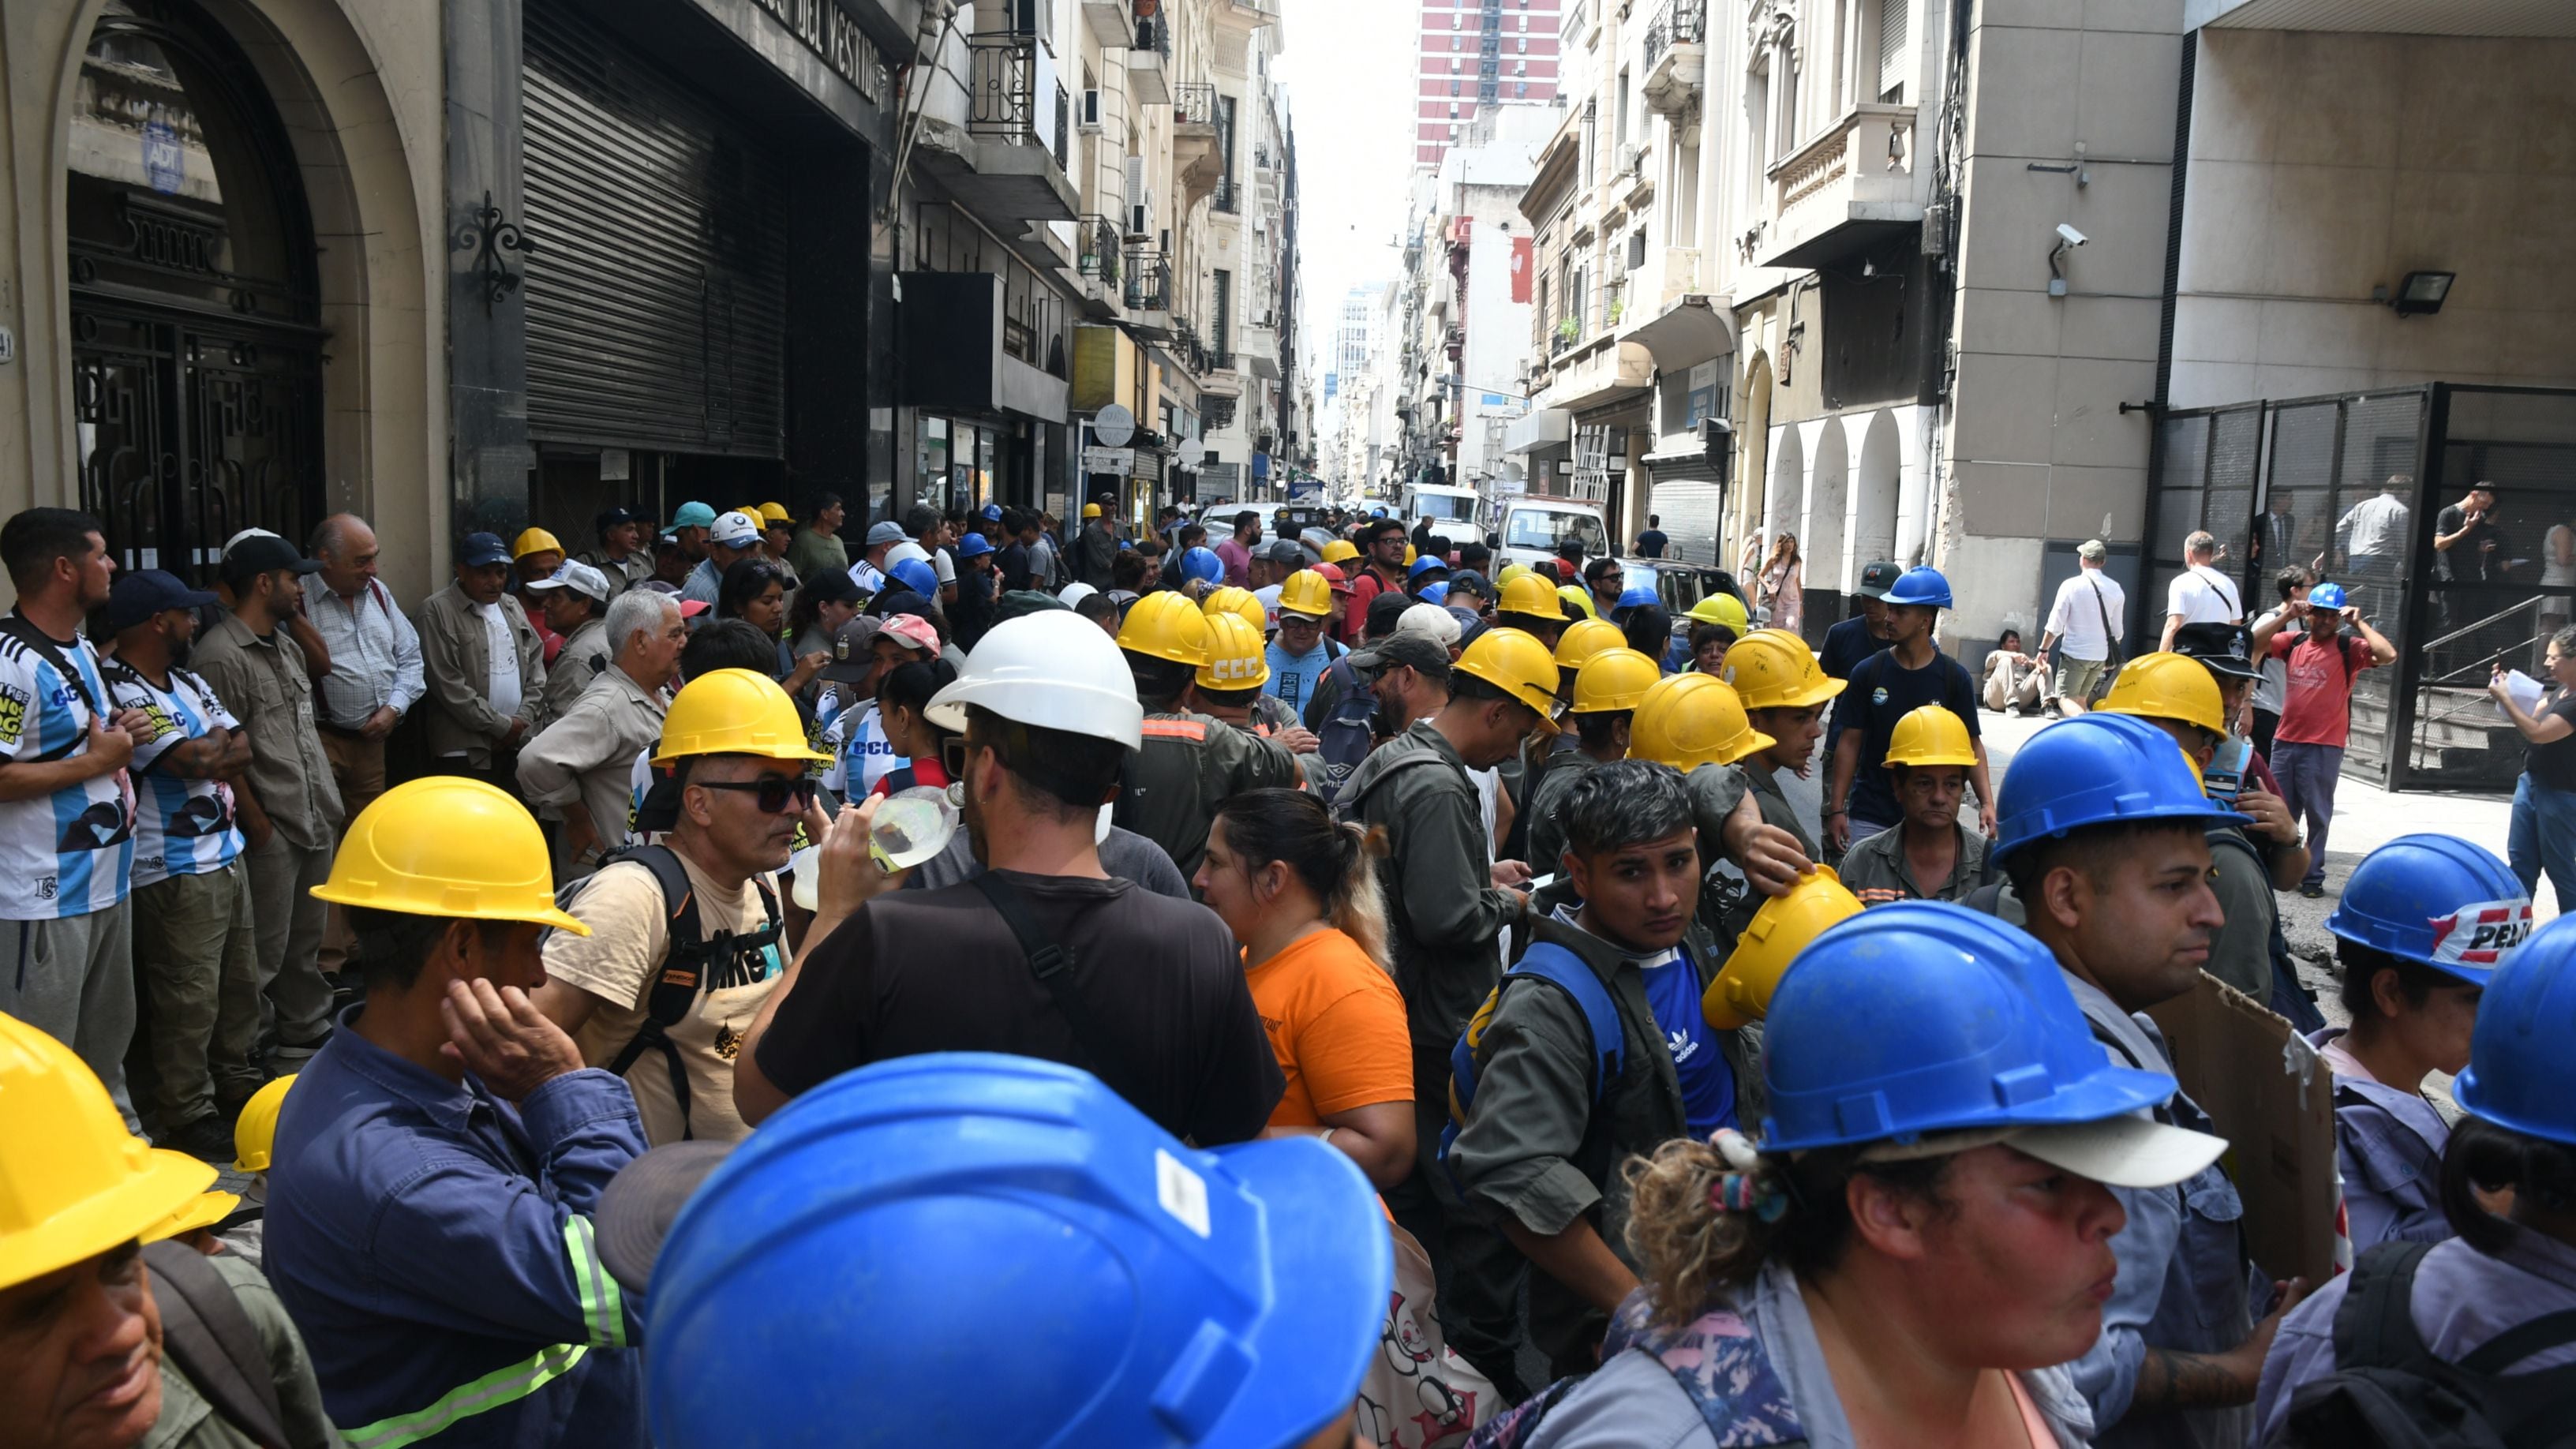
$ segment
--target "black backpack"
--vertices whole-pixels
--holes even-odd
[[[2576,1442],[2576,1364],[2511,1376],[2503,1371],[2541,1351],[2576,1343],[2576,1309],[2550,1314],[2511,1328],[2453,1364],[2437,1358],[2426,1348],[2410,1314],[2416,1270],[2433,1244],[2389,1241],[2361,1255],[2333,1326],[2336,1371],[2298,1387],[2282,1430],[2267,1442],[2278,1449],[2527,1449]]]
[[[1369,680],[1346,655],[1329,666],[1327,674],[1341,673],[1344,691],[1313,730],[1319,742],[1317,752],[1324,765],[1325,780],[1315,788],[1318,796],[1327,806],[1337,805],[1350,777],[1375,746],[1379,704]]]
[[[676,853],[666,845],[651,843],[626,847],[603,857],[600,867],[626,860],[646,867],[661,891],[666,911],[668,949],[647,993],[645,1024],[605,1068],[622,1078],[649,1048],[662,1053],[683,1126],[683,1140],[692,1137],[690,1087],[678,1046],[669,1037],[668,1028],[687,1017],[700,993],[756,981],[759,960],[784,936],[779,902],[769,882],[754,878],[765,908],[766,924],[754,932],[704,935],[692,887]],[[559,904],[568,908],[592,876],[565,886]]]

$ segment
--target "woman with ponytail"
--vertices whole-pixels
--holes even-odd
[[[1382,1192],[1410,1174],[1415,1160],[1412,1064],[1404,1004],[1387,967],[1385,914],[1372,857],[1384,848],[1356,825],[1336,823],[1323,803],[1304,791],[1272,788],[1243,792],[1227,799],[1214,816],[1203,861],[1192,883],[1244,947],[1248,984],[1288,1085],[1269,1121],[1267,1136],[1318,1135],[1350,1156]]]
[[[2576,1420],[2566,1408],[2576,1390],[2576,1062],[2566,1045],[2576,1034],[2576,917],[2561,916],[2535,933],[2494,970],[2478,1003],[2467,1066],[2450,1092],[2463,1113],[2443,1147],[2438,1186],[2439,1209],[2456,1236],[2436,1244],[2391,1240],[2361,1253],[2352,1272],[2337,1276],[2284,1316],[2263,1366],[2256,1404],[2257,1442],[2268,1445],[2333,1446],[2380,1442],[2355,1431],[2360,1406],[2386,1397],[2388,1355],[2412,1355],[2417,1376],[2458,1373],[2451,1386],[2476,1406],[2475,1423],[2444,1422],[2439,1442],[2565,1445],[2576,1440]],[[2355,1353],[2381,1356],[2349,1361],[2339,1319],[2389,1326],[2349,1340]],[[2364,1368],[2381,1370],[2378,1391],[2339,1377]]]
[[[1768,1005],[1763,1073],[1770,1108],[1759,1139],[1722,1128],[1706,1142],[1683,1138],[1628,1164],[1628,1241],[1643,1271],[1605,1339],[1598,1373],[1561,1383],[1480,1431],[1475,1441],[1557,1449],[1795,1443],[1826,1449],[1873,1445],[2053,1449],[2087,1442],[2093,1419],[2066,1366],[2096,1340],[2117,1271],[2109,1241],[2126,1219],[2109,1186],[2148,1187],[2182,1180],[2214,1161],[2226,1144],[2145,1115],[2177,1090],[2172,1076],[2110,1065],[2046,949],[2025,934],[1952,904],[1904,901],[1835,925],[1801,953]]]

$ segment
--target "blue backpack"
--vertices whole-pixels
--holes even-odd
[[[1590,1102],[1597,1110],[1624,1069],[1625,1030],[1609,989],[1582,959],[1565,947],[1538,940],[1505,973],[1473,1015],[1452,1050],[1450,1119],[1442,1129],[1437,1156],[1444,1170],[1450,1170],[1450,1153],[1476,1096],[1483,1038],[1504,992],[1519,980],[1540,981],[1568,994],[1582,1012],[1593,1046]]]
[[[1343,790],[1358,767],[1376,745],[1378,699],[1346,653],[1331,663],[1321,678],[1336,678],[1344,690],[1314,729],[1325,778],[1315,791],[1327,806],[1339,804]]]

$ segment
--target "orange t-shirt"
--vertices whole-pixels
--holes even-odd
[[[1269,1118],[1269,1127],[1322,1125],[1322,1115],[1380,1102],[1413,1101],[1411,1054],[1404,1003],[1392,979],[1343,932],[1329,928],[1307,936],[1246,973],[1249,989],[1287,1083],[1285,1092]]]

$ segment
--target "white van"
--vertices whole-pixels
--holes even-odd
[[[1581,542],[1587,559],[1612,552],[1600,504],[1553,497],[1526,495],[1498,501],[1499,525],[1494,531],[1500,536],[1494,567],[1498,570],[1508,563],[1532,564],[1555,557],[1558,545],[1569,539]]]
[[[1406,486],[1400,518],[1409,529],[1426,518],[1430,519],[1433,532],[1450,539],[1454,544],[1474,541],[1477,535],[1478,491],[1470,487],[1419,484]]]

